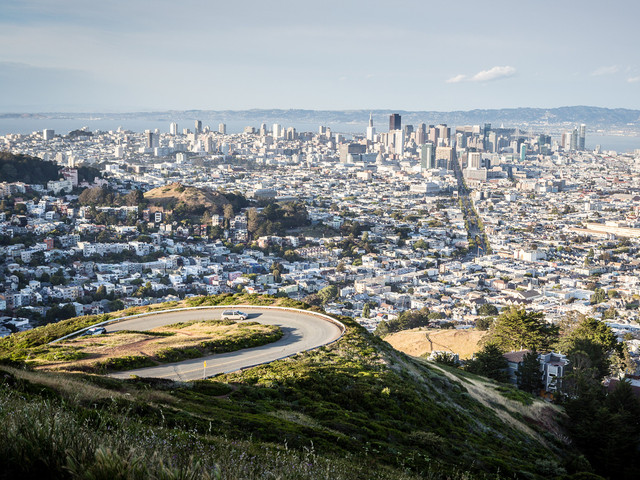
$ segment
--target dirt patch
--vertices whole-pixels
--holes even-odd
[[[414,329],[398,332],[387,336],[383,339],[391,344],[396,349],[412,356],[420,356],[433,351],[446,351],[458,354],[461,359],[468,359],[475,353],[480,350],[479,342],[487,332],[472,329],[462,330],[449,329],[443,330]]]

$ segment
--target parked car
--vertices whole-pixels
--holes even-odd
[[[245,320],[249,317],[248,316],[247,314],[237,310],[230,310],[226,311],[223,311],[222,316],[222,320]]]
[[[85,335],[96,335],[105,334],[107,333],[106,328],[102,327],[92,327],[87,330],[82,334]]]

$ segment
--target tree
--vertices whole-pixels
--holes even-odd
[[[605,291],[604,290],[600,288],[596,288],[594,292],[595,293],[591,295],[590,300],[591,304],[598,304],[603,302],[607,300],[607,295]]]
[[[482,339],[485,344],[493,344],[504,351],[530,349],[538,351],[548,351],[558,336],[558,328],[545,322],[543,313],[528,312],[524,309],[511,308],[497,317],[487,335]]]
[[[517,372],[516,371],[518,386],[520,389],[533,394],[537,394],[543,387],[542,374],[540,367],[539,354],[534,350],[525,354]]]
[[[476,320],[476,327],[478,330],[485,331],[489,330],[494,321],[494,317],[481,317]]]
[[[478,308],[478,315],[485,316],[493,316],[498,314],[498,310],[496,306],[488,303],[485,303]]]
[[[368,303],[365,303],[362,312],[362,316],[365,318],[369,318],[370,316],[370,307]]]
[[[578,354],[586,356],[591,367],[596,369],[600,378],[604,377],[608,373],[610,364],[609,357],[615,353],[622,353],[622,346],[617,340],[616,336],[608,325],[593,318],[583,317],[576,323],[569,327],[560,340],[557,345],[560,351],[564,352],[569,356],[570,360]]]
[[[481,351],[476,354],[473,360],[469,361],[466,368],[469,372],[488,377],[501,382],[506,382],[508,378],[507,370],[508,366],[508,361],[504,358],[503,353],[495,344],[488,344],[483,347]]]
[[[325,287],[318,292],[319,297],[320,297],[325,305],[327,303],[338,296],[339,291],[337,285],[330,285]]]

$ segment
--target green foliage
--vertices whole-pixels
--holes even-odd
[[[478,315],[485,316],[493,316],[498,315],[498,310],[496,306],[488,303],[486,303],[481,305],[478,309]]]
[[[594,292],[595,293],[591,295],[590,300],[591,304],[598,304],[603,302],[607,300],[607,295],[605,291],[601,288],[596,288]]]
[[[623,381],[618,383],[612,393],[606,396],[599,382],[585,384],[572,396],[565,401],[565,409],[568,416],[566,426],[572,440],[585,455],[597,473],[608,478],[625,479],[635,479],[640,465],[640,460],[637,455],[637,451],[640,446],[640,402],[633,394],[630,383]]]
[[[511,308],[497,317],[487,334],[483,339],[483,342],[495,344],[500,350],[508,351],[528,349],[547,352],[558,337],[558,328],[545,322],[543,313],[528,312],[524,309]]]
[[[330,285],[318,291],[318,295],[321,299],[323,304],[325,304],[329,302],[338,296],[339,291],[337,285]]]
[[[467,371],[493,379],[502,382],[506,382],[508,378],[507,370],[508,366],[507,360],[503,356],[503,352],[494,344],[487,344],[479,352],[475,354],[474,358],[467,363],[466,368]]]
[[[611,355],[617,353],[622,354],[623,345],[618,342],[616,336],[608,325],[593,318],[584,317],[568,329],[557,344],[559,349],[567,354],[574,365],[578,356],[583,356],[587,358],[589,363],[589,367],[597,370],[599,378],[603,378],[609,371]]]
[[[39,184],[45,184],[49,181],[59,179],[59,168],[55,163],[44,161],[38,158],[22,154],[13,154],[7,151],[2,151],[0,154],[0,182],[19,182]]]
[[[515,388],[509,385],[501,385],[495,388],[503,397],[519,402],[523,405],[527,406],[533,404],[533,397],[529,394]]]
[[[439,352],[431,358],[437,363],[454,367],[458,366],[458,361],[456,358],[455,354],[448,352]]]
[[[267,235],[282,235],[286,234],[287,230],[311,224],[308,217],[308,212],[305,204],[301,202],[288,202],[283,205],[273,202],[267,204],[259,213],[257,209],[249,209],[247,213],[248,229],[253,238],[256,238]]]
[[[538,394],[543,387],[542,375],[538,353],[534,350],[525,354],[517,372],[516,372],[519,389],[532,394]]]
[[[476,327],[478,330],[485,331],[489,330],[495,319],[492,317],[481,317],[476,320]]]
[[[429,325],[430,320],[429,317],[430,313],[428,309],[424,308],[420,310],[408,310],[401,313],[395,320],[383,321],[379,323],[375,331],[376,335],[381,336],[400,331]]]

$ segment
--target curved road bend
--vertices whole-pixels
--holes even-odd
[[[202,364],[207,363],[206,372],[207,377],[222,373],[227,373],[260,364],[266,363],[329,343],[339,338],[342,332],[338,326],[317,316],[304,313],[282,310],[273,310],[242,306],[237,308],[249,315],[248,321],[279,326],[285,334],[278,341],[258,347],[193,359],[151,367],[120,372],[110,375],[113,377],[126,379],[133,375],[143,377],[164,378],[182,381],[201,379],[206,374]],[[107,332],[115,332],[121,330],[148,330],[173,323],[197,320],[220,320],[222,311],[229,307],[200,310],[193,310],[159,313],[124,321],[106,326]]]

